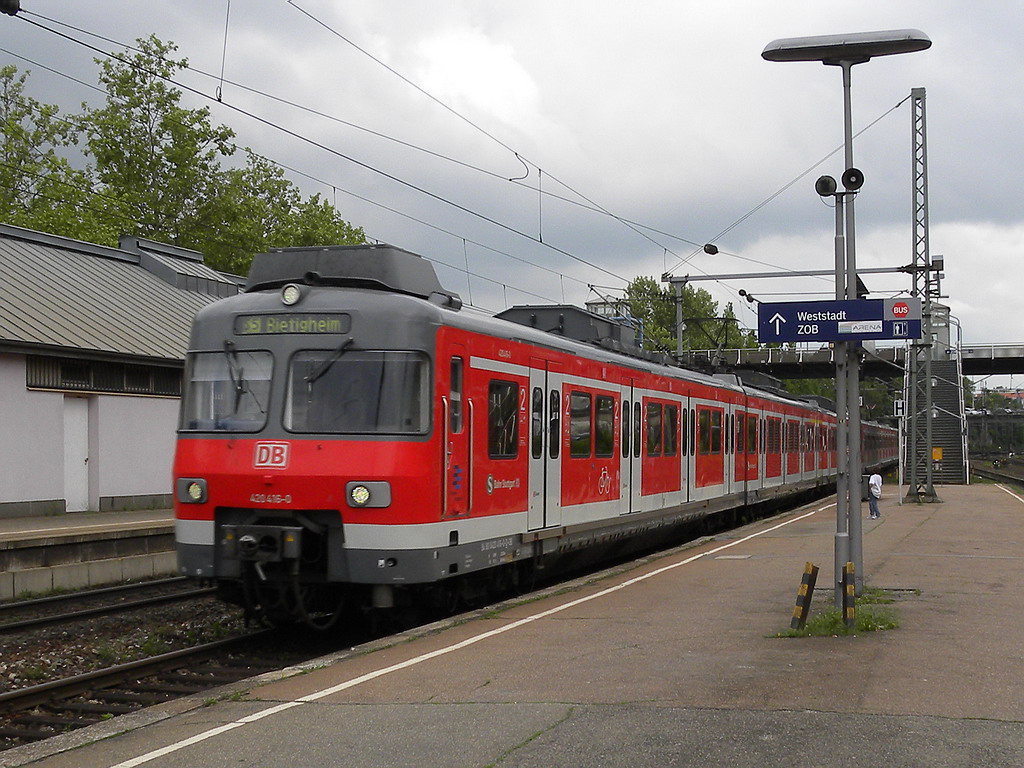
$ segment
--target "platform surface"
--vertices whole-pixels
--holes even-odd
[[[166,528],[173,529],[175,517],[172,509],[131,511],[70,513],[61,515],[26,517],[0,518],[0,542],[20,542],[96,535],[111,531]]]
[[[56,742],[0,753],[0,765],[32,764],[49,768],[320,767],[370,768],[612,766],[1024,766],[1024,658],[1019,637],[1024,623],[1024,498],[994,485],[941,486],[942,504],[898,506],[893,492],[883,497],[881,520],[863,519],[866,585],[893,591],[900,628],[850,637],[780,638],[775,635],[788,626],[805,561],[821,565],[820,586],[830,584],[836,511],[827,500],[717,537],[533,600],[404,636],[360,653],[340,654],[319,668],[250,688],[243,697],[175,703],[60,737]]]

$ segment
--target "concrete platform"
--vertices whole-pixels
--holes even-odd
[[[98,513],[73,513],[59,516],[0,518],[0,602],[25,594],[44,594],[59,589],[75,589],[176,574],[176,554],[174,550],[174,522],[173,509]]]
[[[1024,764],[1024,657],[1019,644],[1024,596],[1024,499],[995,485],[942,486],[943,504],[897,506],[894,492],[883,498],[881,520],[864,522],[866,585],[896,590],[900,629],[857,636],[789,639],[774,636],[788,625],[805,560],[831,573],[834,508],[819,504],[544,595],[539,599],[477,614],[326,659],[305,674],[286,673],[249,689],[246,696],[178,703],[113,720],[41,745],[0,753],[0,766],[34,764],[51,768],[286,766],[446,766],[630,766],[1019,766]]]

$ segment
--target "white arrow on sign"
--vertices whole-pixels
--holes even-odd
[[[770,318],[769,322],[775,326],[774,331],[777,336],[780,332],[780,324],[788,322],[781,314],[777,312]]]

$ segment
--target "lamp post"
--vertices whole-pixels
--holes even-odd
[[[856,267],[854,193],[864,180],[853,164],[853,142],[851,96],[851,70],[854,65],[869,61],[873,57],[915,52],[929,48],[932,41],[916,28],[887,31],[779,39],[769,42],[761,56],[771,62],[819,61],[828,66],[840,66],[843,80],[845,169],[843,181],[846,192],[843,196],[842,207],[837,208],[836,256],[836,299],[858,300]],[[858,343],[842,342],[836,346],[837,390],[837,402],[837,529],[835,541],[835,581],[838,606],[843,564],[850,559],[855,565],[857,595],[863,591],[863,561],[861,511],[861,492],[860,355]],[[843,207],[845,210],[845,238],[841,236]]]

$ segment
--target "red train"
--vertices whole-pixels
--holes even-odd
[[[180,572],[217,583],[223,596],[275,621],[327,619],[353,598],[379,608],[413,598],[448,600],[490,581],[507,581],[568,554],[582,555],[668,534],[674,526],[727,510],[832,485],[835,473],[835,415],[815,404],[741,385],[734,377],[712,377],[672,366],[637,347],[628,328],[574,307],[516,307],[492,318],[462,309],[458,297],[442,289],[429,261],[387,245],[284,250],[256,257],[245,292],[200,311],[191,335],[174,470]],[[864,467],[892,464],[898,455],[894,430],[867,423],[863,443]]]

